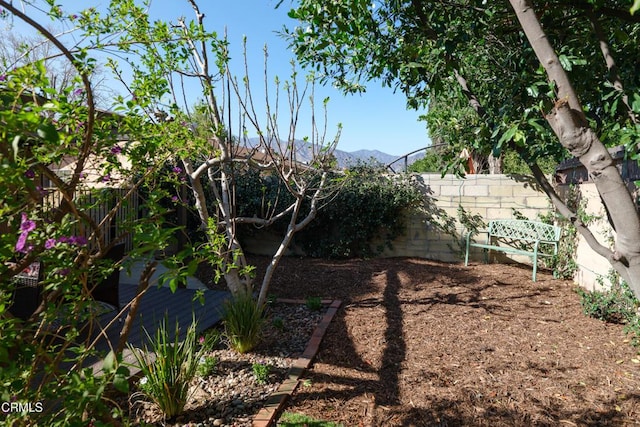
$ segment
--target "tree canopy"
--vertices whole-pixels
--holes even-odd
[[[452,147],[449,153],[450,165],[455,164],[463,147],[484,156],[501,154],[505,150],[515,150],[528,165],[561,213],[571,219],[595,250],[608,258],[624,278],[632,282],[636,295],[640,295],[640,274],[629,273],[640,260],[640,246],[628,243],[640,239],[638,213],[605,147],[624,145],[629,158],[637,159],[640,136],[640,77],[635,70],[640,60],[640,16],[630,13],[630,2],[617,0],[548,1],[534,8],[530,1],[488,2],[483,0],[442,2],[420,0],[388,1],[339,0],[328,3],[315,0],[302,0],[288,14],[299,22],[295,28],[283,30],[300,60],[346,92],[364,91],[369,80],[378,79],[405,92],[409,106],[428,106],[427,119],[432,136]],[[619,237],[613,250],[603,247],[558,197],[537,164],[538,159],[549,157],[558,160],[570,156],[577,156],[588,170],[610,212],[617,212],[612,219],[614,229],[631,234]]]

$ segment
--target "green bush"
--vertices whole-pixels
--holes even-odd
[[[330,258],[372,257],[381,253],[385,247],[390,247],[393,240],[404,233],[406,225],[405,213],[424,206],[424,195],[417,186],[404,175],[390,175],[381,165],[360,163],[343,172],[335,172],[331,176],[332,185],[340,186],[340,190],[320,207],[314,220],[307,226],[296,233],[294,241],[308,256]],[[281,188],[282,184],[280,180],[267,174],[261,174],[251,171],[238,171],[235,178],[237,187],[238,215],[250,217],[268,217],[269,213],[280,210],[292,202],[291,196]],[[260,231],[251,226],[240,226],[238,233],[242,241],[253,237]],[[283,217],[269,228],[278,234],[285,232],[290,217]],[[303,207],[302,216],[306,215],[309,205]]]
[[[251,294],[240,294],[225,302],[223,315],[224,333],[231,347],[236,351],[242,354],[247,352],[254,348],[259,342],[264,321],[264,306],[258,304]]]
[[[583,311],[587,315],[594,318],[613,323],[626,324],[633,321],[637,316],[637,301],[633,293],[626,283],[614,280],[610,288],[604,291],[594,291],[590,292],[579,288],[578,292]]]
[[[200,360],[211,346],[205,342],[201,343],[199,349],[196,337],[196,321],[192,322],[187,330],[185,340],[179,341],[179,326],[176,322],[173,340],[170,340],[166,317],[161,323],[153,338],[144,330],[151,346],[149,347],[145,344],[142,349],[130,348],[143,375],[139,383],[140,392],[157,405],[169,419],[181,414],[190,396],[190,384],[198,371]]]
[[[199,360],[197,372],[198,376],[203,377],[207,377],[214,373],[216,369],[218,362],[218,358],[211,356],[202,356]]]
[[[619,277],[616,272],[611,272],[608,278],[611,284],[610,288],[604,291],[595,291],[589,292],[579,288],[578,292],[584,313],[591,317],[605,321],[625,325],[624,330],[626,334],[630,336],[631,344],[635,347],[640,347],[640,316],[638,312],[639,303],[630,287],[623,281]],[[603,281],[599,279],[599,283],[602,285]]]
[[[296,235],[295,242],[310,256],[328,258],[372,257],[380,254],[385,247],[392,248],[391,241],[404,234],[406,227],[406,215],[410,210],[422,208],[424,201],[424,197],[420,190],[403,175],[393,176],[387,175],[381,166],[358,164],[347,171],[343,186],[333,200],[321,209],[314,221]]]
[[[319,311],[322,307],[322,299],[319,297],[307,297],[305,301],[305,306],[310,310],[315,311]]]
[[[257,383],[260,384],[265,384],[268,382],[268,378],[271,371],[271,366],[267,364],[259,363],[254,363],[252,366],[252,370]]]

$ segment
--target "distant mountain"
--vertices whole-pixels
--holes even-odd
[[[392,167],[396,172],[404,169],[405,162],[402,156],[398,156],[385,153],[378,150],[359,150],[352,152],[347,152],[340,150],[336,150],[335,154],[340,168],[344,168],[357,163],[358,161],[369,162],[373,160],[385,166],[393,163]],[[407,160],[407,166],[424,157],[425,152],[421,152],[409,156]]]
[[[394,171],[402,171],[405,163],[401,156],[397,156],[385,153],[378,150],[359,150],[352,152],[347,152],[342,150],[336,149],[334,153],[338,163],[338,167],[342,169],[357,164],[359,161],[366,162],[376,161],[382,165],[387,165],[397,160],[393,165]],[[312,157],[312,151],[310,146],[307,142],[300,140],[295,140],[298,153],[298,160],[302,162],[309,162]],[[411,165],[415,161],[424,157],[424,151],[410,156],[407,161],[407,165]],[[248,141],[251,145],[258,143],[258,138],[252,138]]]

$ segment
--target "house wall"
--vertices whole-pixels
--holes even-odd
[[[593,182],[578,184],[572,192],[569,185],[558,185],[557,190],[560,196],[566,200],[577,197],[584,215],[588,218],[587,225],[596,239],[606,247],[612,247],[612,242],[615,237],[615,233],[608,222],[605,208]],[[574,280],[584,288],[588,290],[602,290],[610,285],[607,276],[612,267],[606,259],[593,251],[582,236],[578,234],[577,239],[575,260],[578,266]]]

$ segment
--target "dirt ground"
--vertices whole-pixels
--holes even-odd
[[[316,296],[343,300],[343,305],[330,326],[306,382],[296,392],[286,409],[350,426],[617,426],[640,425],[640,358],[637,351],[630,345],[621,325],[609,324],[583,316],[574,283],[555,279],[549,274],[539,273],[537,282],[531,282],[531,267],[498,264],[465,266],[417,259],[384,259],[340,261],[288,258],[278,267],[270,293],[282,297],[301,298]],[[263,268],[266,258],[252,258],[251,262]]]

